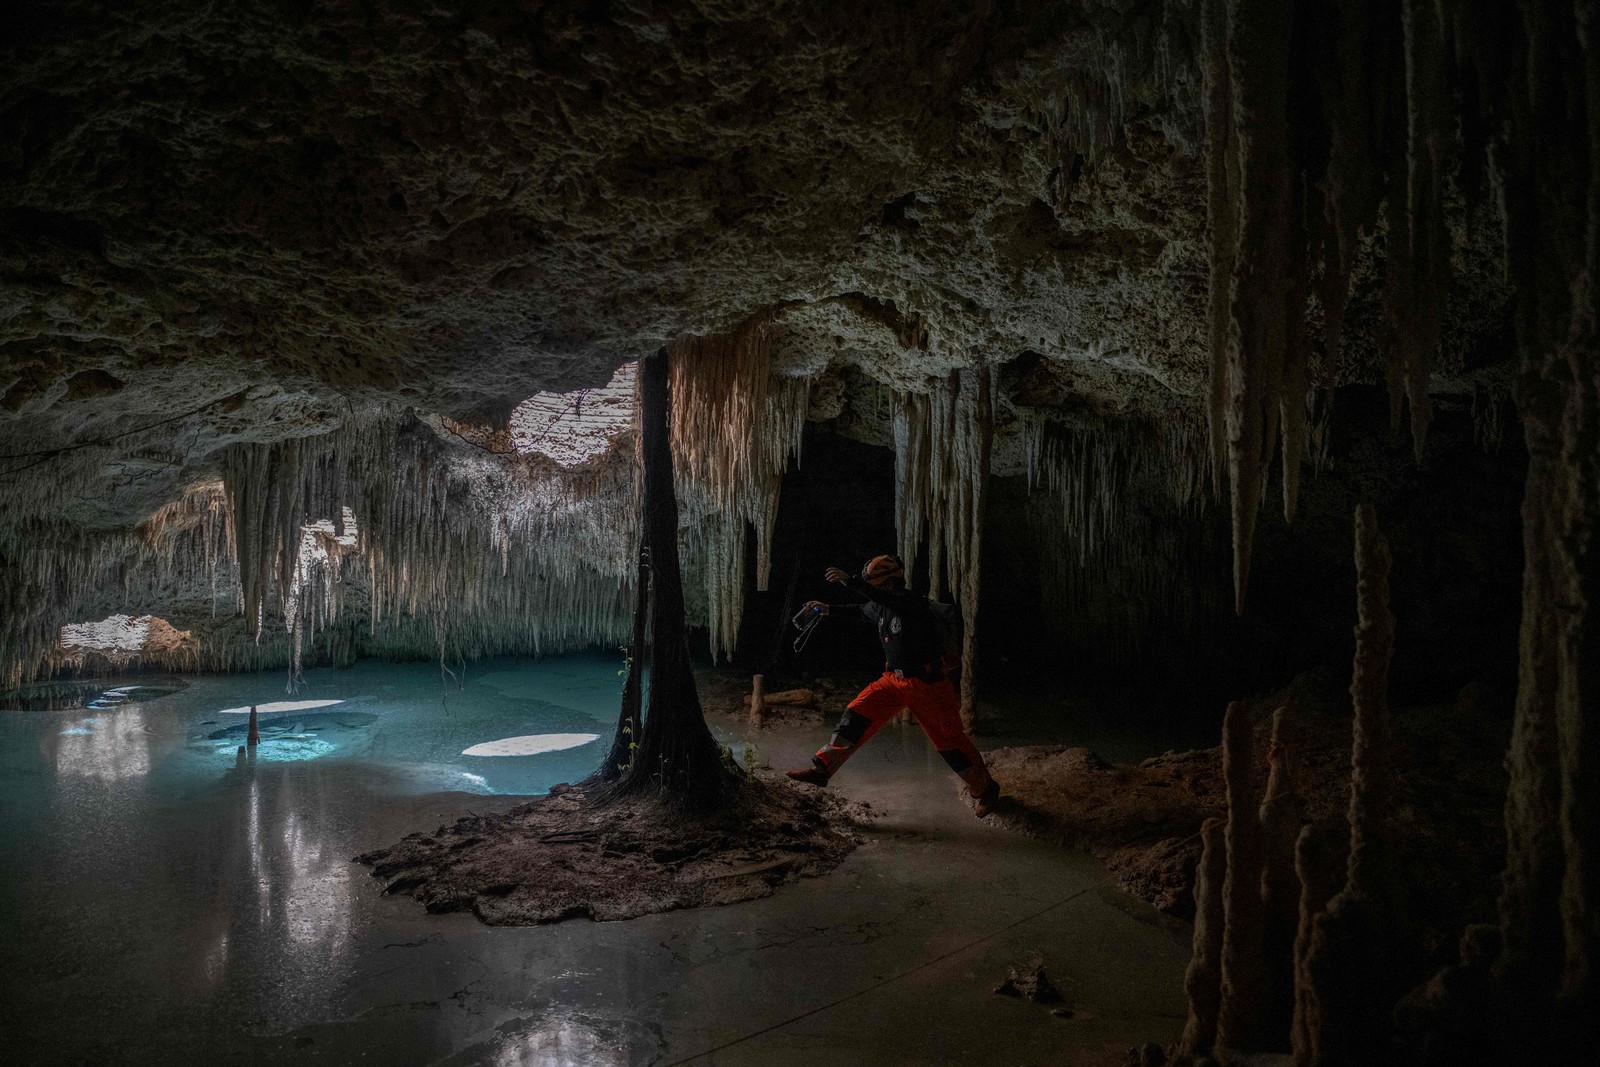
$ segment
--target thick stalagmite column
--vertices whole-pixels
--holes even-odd
[[[1351,792],[1349,810],[1350,848],[1345,885],[1314,923],[1311,941],[1301,966],[1309,1005],[1304,1015],[1313,1062],[1332,1066],[1388,1063],[1392,1052],[1391,1012],[1401,992],[1392,962],[1404,924],[1395,911],[1398,900],[1392,821],[1397,794],[1387,693],[1387,676],[1392,654],[1395,619],[1388,606],[1389,551],[1370,505],[1357,507],[1355,523],[1358,617],[1351,693],[1354,705]]]
[[[1223,891],[1224,926],[1221,962],[1221,1005],[1218,1023],[1217,1047],[1234,1051],[1256,1051],[1266,1046],[1266,1039],[1261,1027],[1266,975],[1262,957],[1263,905],[1261,894],[1262,836],[1253,781],[1253,731],[1248,704],[1236,701],[1228,706],[1223,725],[1222,759],[1228,805],[1226,832],[1227,862]]]
[[[1223,891],[1227,860],[1224,819],[1205,820],[1201,828],[1202,850],[1194,889],[1196,909],[1192,957],[1185,974],[1184,987],[1189,1003],[1189,1017],[1179,1044],[1179,1054],[1196,1058],[1210,1054],[1216,1041],[1218,1016],[1221,1000],[1221,960],[1224,926]]]
[[[1519,282],[1520,410],[1529,457],[1523,512],[1524,563],[1519,689],[1507,765],[1510,777],[1506,808],[1507,862],[1499,905],[1504,955],[1499,968],[1506,1014],[1502,1024],[1531,1056],[1555,1054],[1564,1042],[1592,1052],[1600,1038],[1600,738],[1594,719],[1600,699],[1600,626],[1593,614],[1600,601],[1600,321],[1600,43],[1595,40],[1597,9],[1592,0],[1561,4],[1524,0],[1518,7],[1527,50],[1505,99],[1510,121],[1503,172],[1510,271]]]
[[[1345,872],[1346,852],[1344,840],[1314,826],[1301,829],[1295,848],[1295,870],[1300,889],[1294,952],[1294,1004],[1290,1032],[1292,1063],[1305,1067],[1315,1062],[1318,1036],[1322,1029],[1321,1009],[1309,961],[1316,923],[1339,888]]]
[[[1278,708],[1274,715],[1269,758],[1271,772],[1259,815],[1263,834],[1263,865],[1261,887],[1264,910],[1263,957],[1267,975],[1263,1011],[1263,1032],[1272,1035],[1274,1045],[1282,1048],[1284,1041],[1279,1039],[1289,1031],[1293,1009],[1294,942],[1297,934],[1301,889],[1295,868],[1295,845],[1305,820],[1305,805],[1295,787],[1291,730],[1287,723],[1289,708]]]

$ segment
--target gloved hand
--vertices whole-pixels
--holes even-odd
[[[815,600],[807,602],[803,607],[814,615],[825,615],[829,614],[829,606],[825,603]]]
[[[828,567],[824,573],[825,580],[840,584],[846,584],[850,577],[846,571],[836,567]]]

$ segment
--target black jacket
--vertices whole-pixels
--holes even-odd
[[[857,610],[876,626],[888,671],[900,671],[909,676],[926,677],[939,674],[944,650],[944,632],[934,605],[925,597],[909,591],[874,588],[858,577],[852,577],[846,584],[847,588],[868,598],[867,604],[843,606]]]

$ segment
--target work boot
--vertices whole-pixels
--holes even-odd
[[[1000,799],[1000,788],[997,782],[991,779],[989,784],[981,794],[975,799],[975,813],[979,819],[985,818],[995,811]]]
[[[803,769],[786,771],[786,775],[793,780],[802,783],[819,787],[827,787],[830,777],[826,771],[814,765]]]

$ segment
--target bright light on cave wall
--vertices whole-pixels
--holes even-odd
[[[161,618],[149,615],[141,616],[114,614],[102,620],[70,624],[62,627],[60,633],[60,651],[68,660],[80,660],[93,653],[117,665],[125,665],[145,653],[158,652],[173,653],[193,644],[192,631],[179,631]]]
[[[512,444],[518,453],[541,453],[566,467],[579,465],[605,453],[618,436],[632,424],[635,402],[636,361],[621,365],[606,386],[567,393],[540,392],[521,403],[513,412],[510,421]]]

